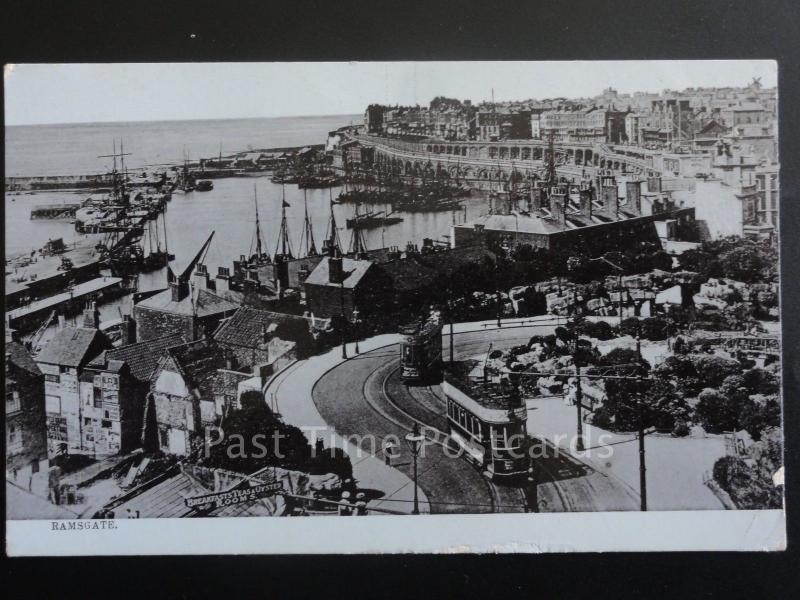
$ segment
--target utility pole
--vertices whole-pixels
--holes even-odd
[[[643,409],[643,392],[642,359],[640,337],[637,332],[636,344],[639,363],[637,370],[637,377],[638,439],[640,482],[640,511],[647,511],[646,472],[645,453]]]
[[[582,419],[582,399],[581,376],[580,366],[577,361],[577,342],[576,345],[575,365],[576,379],[576,393],[577,425],[577,429],[576,450],[580,452],[584,451]]]
[[[344,277],[342,273],[341,278],[340,285],[341,317],[341,331],[342,353],[342,359],[346,360],[348,358],[347,354],[346,343],[346,339],[345,326],[346,320],[344,304]]]

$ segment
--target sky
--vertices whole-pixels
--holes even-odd
[[[764,87],[777,85],[777,62],[766,60],[750,61],[433,62],[313,63],[154,63],[98,64],[21,64],[4,66],[6,125],[60,123],[334,115],[362,113],[369,103],[425,104],[438,95],[481,102],[494,96],[497,101],[562,97],[590,97],[610,86],[623,93],[692,87],[745,86],[755,77],[761,77]]]

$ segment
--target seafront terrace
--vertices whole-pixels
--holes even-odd
[[[387,162],[397,167],[406,175],[421,175],[427,170],[439,171],[444,169],[452,176],[458,175],[464,179],[476,180],[506,179],[513,170],[527,176],[544,170],[548,151],[548,141],[538,140],[507,140],[496,142],[474,141],[450,141],[430,139],[416,141],[362,134],[350,138],[363,146],[375,149],[375,159],[379,164]],[[554,142],[556,168],[559,174],[570,178],[594,177],[601,171],[613,171],[616,175],[655,176],[660,174],[648,161],[616,152],[606,144],[593,142]]]

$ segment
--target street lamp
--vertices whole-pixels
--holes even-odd
[[[418,424],[415,421],[412,432],[406,435],[405,439],[413,455],[413,470],[414,490],[413,509],[412,514],[417,515],[419,514],[418,496],[418,479],[417,460],[425,437],[420,433]]]
[[[341,316],[341,332],[342,354],[342,359],[345,360],[349,357],[347,355],[346,344],[346,336],[345,327],[347,320],[345,313],[344,298],[344,278],[342,275],[340,285]]]
[[[358,354],[360,353],[359,344],[359,326],[362,321],[359,317],[359,312],[357,308],[354,308],[352,316],[352,321],[354,329],[355,339],[355,353]]]

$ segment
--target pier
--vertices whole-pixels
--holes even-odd
[[[25,306],[6,312],[6,322],[7,326],[21,332],[31,331],[40,325],[50,311],[57,310],[61,315],[81,310],[87,299],[95,299],[106,298],[123,292],[122,278],[114,277],[99,277],[75,286],[71,290],[33,302]]]

